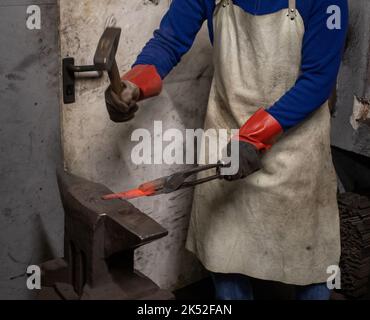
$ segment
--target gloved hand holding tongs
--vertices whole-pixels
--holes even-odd
[[[190,187],[210,181],[221,178],[220,168],[224,165],[220,162],[217,164],[200,166],[192,169],[183,171],[145,183],[141,185],[136,189],[125,192],[103,196],[103,200],[122,199],[132,199],[145,196],[152,196],[171,193],[178,190]],[[216,169],[215,174],[208,177],[192,181],[186,181],[191,177],[202,171],[212,170],[210,169]]]
[[[253,145],[243,141],[239,141],[239,154],[232,155],[231,141],[227,147],[227,151],[230,156],[228,163],[224,159],[216,164],[204,165],[188,170],[183,171],[145,183],[139,186],[139,188],[120,193],[103,196],[103,200],[122,199],[132,199],[145,196],[152,196],[171,193],[178,190],[190,187],[217,179],[224,179],[231,181],[244,178],[261,168],[261,164],[260,159],[261,155]],[[222,175],[221,168],[229,166],[234,161],[238,161],[239,164],[237,173],[233,175]],[[211,170],[216,169],[215,174],[201,179],[186,181],[191,177],[201,172]]]

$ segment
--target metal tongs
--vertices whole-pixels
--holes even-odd
[[[101,197],[105,200],[120,199],[132,199],[147,196],[154,196],[162,194],[167,194],[183,189],[191,187],[208,182],[214,180],[223,178],[221,174],[220,169],[226,165],[221,162],[216,163],[218,164],[214,164],[199,166],[198,167],[183,171],[164,177],[151,181],[141,184],[137,189],[133,189],[128,191],[115,194],[106,195],[106,196]],[[186,181],[191,177],[201,172],[207,171],[212,169],[216,169],[215,174],[207,177],[194,180]]]

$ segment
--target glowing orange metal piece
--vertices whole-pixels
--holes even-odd
[[[139,189],[134,189],[129,191],[120,193],[107,195],[102,197],[104,201],[105,200],[122,199],[126,200],[133,199],[141,197],[148,196],[152,195],[154,192],[154,190],[150,191],[145,191],[145,192]]]

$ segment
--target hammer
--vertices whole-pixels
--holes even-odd
[[[115,93],[119,96],[124,88],[124,86],[121,80],[119,71],[116,60],[116,54],[120,40],[121,30],[122,29],[118,28],[108,27],[104,32],[100,39],[94,58],[94,64],[97,71],[107,71],[108,73],[112,88]]]

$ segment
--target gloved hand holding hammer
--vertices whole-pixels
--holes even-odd
[[[134,118],[135,114],[138,110],[137,102],[141,100],[155,96],[159,94],[162,88],[162,80],[158,74],[154,66],[150,65],[136,65],[127,73],[122,78],[122,90],[119,95],[115,93],[110,85],[105,92],[105,96],[106,106],[111,120],[118,123],[128,121]]]

